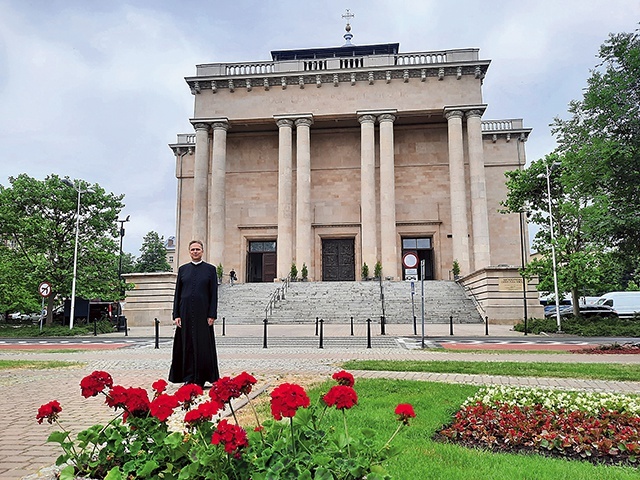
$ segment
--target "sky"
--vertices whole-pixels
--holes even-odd
[[[565,117],[570,100],[580,99],[590,71],[598,64],[597,51],[609,34],[636,30],[640,16],[640,0],[483,0],[328,0],[230,1],[215,0],[0,0],[0,185],[9,186],[9,177],[24,173],[40,180],[51,174],[98,184],[110,192],[125,195],[121,219],[129,215],[123,249],[138,256],[144,235],[153,230],[165,238],[175,234],[176,189],[175,158],[167,144],[175,143],[177,133],[192,133],[193,98],[183,77],[195,75],[195,64],[269,60],[271,50],[342,46],[346,8],[354,15],[351,22],[354,44],[399,43],[401,53],[460,48],[480,48],[480,58],[492,60],[483,85],[485,120],[523,118],[525,127],[533,129],[526,146],[527,159],[535,160],[551,152],[556,144],[548,126],[556,116]]]

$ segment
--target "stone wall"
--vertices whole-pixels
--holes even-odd
[[[136,273],[123,275],[127,284],[133,284],[134,288],[126,292],[126,300],[123,307],[123,314],[127,319],[128,326],[153,326],[156,318],[160,321],[160,325],[172,325],[172,312],[173,298],[177,274],[173,272],[159,272],[157,273]]]

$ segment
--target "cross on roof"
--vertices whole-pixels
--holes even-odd
[[[350,12],[350,9],[346,9],[346,13],[342,15],[342,18],[344,18],[347,20],[347,24],[349,24],[352,17],[353,19],[355,15],[354,14]]]

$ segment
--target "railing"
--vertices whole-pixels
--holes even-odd
[[[266,320],[273,314],[273,310],[276,305],[280,300],[284,300],[289,286],[290,280],[289,276],[283,280],[282,284],[271,294],[269,299],[265,308],[265,312],[264,319]]]
[[[178,134],[177,137],[177,144],[191,144],[195,145],[195,134],[191,133],[192,134]]]
[[[476,309],[483,319],[485,318],[486,314],[486,312],[484,308],[480,303],[473,292],[469,287],[458,280],[456,280],[456,283],[462,287],[469,296],[469,297],[472,301]]]
[[[486,120],[481,122],[482,131],[486,132],[497,131],[505,131],[521,129],[523,128],[523,119],[505,119],[503,120]]]

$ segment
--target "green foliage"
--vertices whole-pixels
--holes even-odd
[[[136,271],[140,273],[149,272],[149,273],[158,272],[164,272],[171,271],[171,267],[166,259],[167,252],[163,238],[156,231],[150,231],[144,236],[142,246],[140,250],[141,254],[136,263]]]
[[[217,267],[216,268],[217,275],[218,277],[218,281],[221,282],[223,277],[224,271],[224,269],[222,263],[219,263]]]
[[[382,275],[382,265],[380,261],[377,261],[374,267],[374,277],[376,278],[380,278]]]
[[[361,270],[361,275],[362,279],[367,279],[369,276],[369,267],[366,262],[364,263],[363,264]]]
[[[292,263],[290,271],[290,278],[291,280],[295,280],[296,279],[298,274],[298,270],[295,263]]]
[[[590,318],[572,317],[562,319],[562,329],[563,333],[583,336],[608,337],[640,337],[640,318],[630,319],[623,319],[612,317],[603,318],[597,317]],[[529,319],[527,323],[527,329],[529,333],[538,334],[542,332],[553,332],[557,331],[556,318],[546,318],[544,319]],[[519,323],[514,326],[514,330],[524,332],[524,323]]]
[[[303,281],[306,281],[308,278],[308,269],[305,262],[303,265],[301,271],[301,276]]]
[[[460,274],[460,267],[459,263],[457,259],[454,259],[453,263],[452,264],[452,270],[451,268],[452,273],[454,276],[454,278],[459,276]]]
[[[6,278],[11,280],[0,289],[0,310],[16,308],[18,302],[27,307],[40,300],[37,290],[38,283],[47,280],[52,286],[54,295],[64,298],[69,297],[72,283],[78,196],[77,191],[64,183],[60,177],[52,174],[43,180],[34,179],[25,174],[9,178],[9,186],[0,185],[0,237],[9,242],[9,247],[0,249],[2,273],[11,268]],[[90,186],[81,180],[72,182],[90,190],[81,194],[78,237],[77,296],[85,298],[114,298],[118,290],[117,273],[117,231],[116,218],[123,206],[122,197],[108,193],[97,184]]]
[[[68,325],[44,325],[41,331],[39,325],[4,325],[0,324],[0,338],[21,338],[44,337],[60,337],[86,335],[92,335],[94,330],[93,322],[82,325],[75,324],[73,329],[69,329]],[[107,320],[101,320],[96,323],[96,331],[98,334],[105,333],[112,333],[114,330],[114,324]]]

